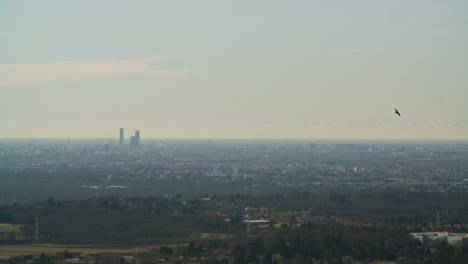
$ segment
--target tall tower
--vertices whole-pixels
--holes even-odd
[[[120,138],[119,136],[119,141],[120,145],[122,145],[124,141],[124,128],[120,128],[119,130],[119,134]]]
[[[436,223],[437,227],[440,227],[441,224],[440,219],[440,210],[438,207],[436,210]]]
[[[39,243],[40,242],[39,237],[39,219],[37,215],[35,218],[35,232],[34,241],[35,243]]]
[[[140,145],[140,130],[136,130],[135,133],[135,145],[138,146]]]

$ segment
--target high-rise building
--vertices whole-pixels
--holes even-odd
[[[140,145],[140,130],[136,130],[135,133],[135,145],[138,146]]]
[[[135,147],[140,145],[140,130],[136,130],[134,135],[130,137],[130,143],[129,141],[130,146],[131,146]],[[124,142],[124,128],[120,128],[119,131],[119,142],[121,146]]]
[[[138,147],[140,144],[140,130],[136,130],[134,136],[131,136],[130,139],[130,145],[133,147]]]
[[[119,134],[120,138],[119,136],[119,142],[121,146],[124,142],[124,128],[120,128],[119,130]]]

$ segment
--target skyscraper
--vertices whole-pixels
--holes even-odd
[[[119,141],[120,145],[122,145],[124,141],[124,128],[120,128],[119,131],[120,132],[119,134],[120,138],[119,136]]]
[[[138,146],[140,145],[140,130],[136,130],[135,133],[135,145]]]

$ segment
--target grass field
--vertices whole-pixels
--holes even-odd
[[[116,253],[123,254],[138,253],[154,251],[158,251],[162,245],[166,246],[176,247],[188,244],[179,243],[161,244],[133,245],[131,244],[89,244],[71,245],[38,243],[40,244],[28,244],[6,245],[0,245],[0,260],[23,255],[31,255],[36,256],[44,253],[47,255],[63,254],[65,250],[71,253],[80,253],[81,255],[85,255],[103,253]],[[203,233],[196,233],[189,236],[193,239],[211,239],[215,238],[220,239],[228,239],[233,237],[232,235]],[[20,226],[16,226],[0,224],[0,230],[19,230]]]
[[[205,239],[229,239],[235,237],[234,235],[223,234],[209,233],[194,233],[190,236],[194,238]]]
[[[123,253],[121,254],[137,253],[153,251],[159,251],[160,245],[139,245],[141,246],[130,245],[69,245],[51,244],[22,244],[20,245],[0,245],[0,259],[6,259],[17,256],[26,255],[38,255],[42,253],[52,255],[58,253],[62,254],[66,250],[72,253],[80,253],[84,255],[100,253]]]

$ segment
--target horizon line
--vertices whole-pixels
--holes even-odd
[[[270,138],[266,137],[246,138],[224,137],[157,137],[146,137],[142,140],[310,140],[324,141],[335,140],[341,140],[339,141],[347,140],[351,141],[355,140],[370,141],[468,141],[468,138],[343,138],[302,138],[298,137],[282,138]],[[70,139],[81,140],[114,140],[118,141],[120,139],[117,137],[0,137],[0,140],[66,140]],[[127,141],[130,139],[126,139]]]

